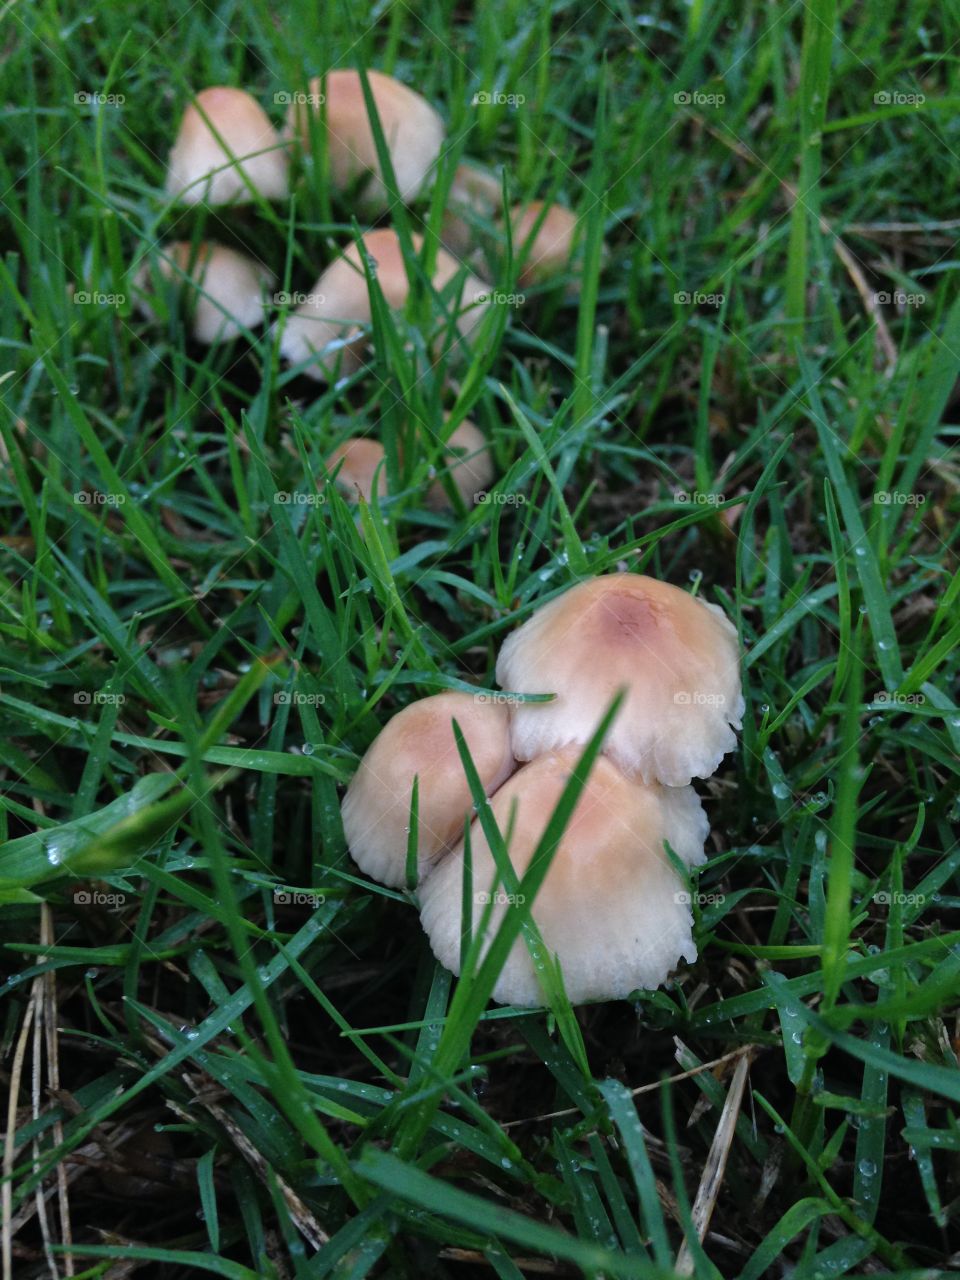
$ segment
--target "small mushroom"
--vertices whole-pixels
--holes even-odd
[[[471,161],[462,161],[456,169],[448,194],[448,200],[441,231],[441,239],[448,249],[458,257],[464,258],[476,248],[479,238],[478,225],[493,222],[502,205],[501,181],[497,175]]]
[[[552,702],[517,704],[511,721],[515,756],[522,761],[570,744],[586,744],[618,689],[625,686],[628,694],[610,730],[603,749],[625,773],[672,786],[684,786],[694,777],[709,777],[735,743],[745,704],[741,693],[737,633],[720,608],[696,598],[678,588],[646,576],[621,572],[584,581],[540,608],[505,641],[498,658],[496,677],[502,688],[517,693],[556,693]]]
[[[445,445],[445,461],[452,480],[466,507],[472,506],[489,485],[494,475],[493,462],[483,433],[472,421],[464,419],[451,434]],[[451,510],[451,501],[440,479],[431,484],[427,494],[427,505],[435,511]]]
[[[310,111],[324,113],[330,177],[334,191],[347,192],[365,172],[371,175],[359,194],[367,213],[381,213],[390,206],[358,71],[340,68],[310,81],[308,96],[299,95],[288,111],[287,133],[308,147],[310,136]],[[445,138],[442,118],[424,97],[389,75],[371,69],[366,73],[401,198],[408,204],[416,198],[438,157]]]
[[[289,192],[288,157],[285,145],[263,109],[251,95],[240,89],[219,86],[203,89],[185,109],[178,134],[169,158],[166,186],[167,195],[189,205],[205,202],[211,205],[244,203],[252,200],[251,187],[266,199],[283,199]]]
[[[628,780],[610,761],[600,756],[594,764],[530,911],[548,951],[559,960],[565,989],[572,1003],[625,997],[635,990],[657,988],[680,961],[696,959],[689,894],[668,861],[664,841],[688,867],[702,863],[709,824],[693,788],[667,788]],[[491,798],[491,813],[504,836],[509,830],[508,855],[519,881],[524,876],[580,754],[568,750],[545,755],[519,769]],[[458,975],[462,942],[463,844],[428,873],[419,890],[422,923],[438,961]],[[494,902],[482,948],[485,954],[507,909],[515,909],[516,898],[504,886],[478,819],[470,832],[473,896],[471,929],[475,937],[488,903]],[[531,1007],[543,1003],[544,995],[526,943],[521,936],[511,948],[492,993],[497,1002]]]
[[[540,222],[545,205],[543,201],[534,201],[526,205],[515,205],[511,211],[510,218],[515,253],[522,264],[519,279],[520,283],[526,285],[544,282],[563,272],[569,266],[576,246],[577,218],[572,211],[558,204],[552,204]]]
[[[303,371],[316,380],[325,381],[338,370],[343,377],[360,368],[365,340],[361,327],[371,322],[372,309],[358,243],[354,242],[323,272],[313,288],[286,319],[281,342],[281,353],[288,362],[298,364],[310,360]],[[391,228],[383,228],[368,232],[361,239],[362,248],[374,265],[376,277],[388,306],[397,311],[405,306],[410,286],[398,236]],[[468,273],[463,277],[457,301],[459,332],[468,338],[479,322],[488,300],[488,285]],[[438,292],[446,288],[462,268],[444,249],[438,247],[432,283]],[[414,248],[419,254],[423,241],[421,235],[412,236]]]
[[[516,767],[510,749],[508,712],[503,704],[464,692],[443,692],[407,706],[387,723],[365,754],[345,796],[342,807],[343,828],[351,855],[365,873],[387,885],[398,886],[404,882],[413,782],[418,777],[418,863],[421,873],[462,838],[465,821],[472,809],[471,793],[452,729],[453,719],[459,724],[486,794],[494,792]]]
[[[379,443],[364,437],[351,437],[335,448],[326,460],[326,469],[335,479],[336,483],[350,500],[356,502],[358,496],[369,503],[375,485],[378,498],[384,498],[387,494],[387,479],[384,447]]]
[[[191,315],[191,332],[194,340],[207,345],[231,340],[243,331],[257,328],[263,321],[267,295],[275,286],[275,278],[266,267],[241,253],[215,242],[205,241],[194,246],[190,241],[176,241],[164,246],[156,267],[160,276],[188,290]],[[144,263],[134,278],[135,287],[142,292],[150,290],[150,263]],[[138,304],[142,312],[152,319],[155,311],[146,300],[141,299]]]

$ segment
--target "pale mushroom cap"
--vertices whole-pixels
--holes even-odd
[[[263,322],[266,297],[276,283],[272,273],[262,264],[231,248],[209,241],[199,243],[195,248],[190,241],[177,241],[165,245],[162,251],[165,257],[158,260],[158,271],[164,279],[176,280],[183,287],[193,286],[191,332],[196,341],[206,344],[229,341],[244,329],[253,330]],[[151,268],[146,262],[135,275],[137,289],[149,289]],[[148,303],[140,302],[140,310],[153,319],[153,312]]]
[[[493,462],[483,433],[471,420],[465,420],[451,433],[446,446],[449,452],[445,454],[446,465],[465,505],[470,506],[476,502],[479,494],[489,486],[494,474]],[[436,510],[450,510],[451,503],[441,481],[437,480],[430,485],[427,497],[427,505]]]
[[[522,258],[524,263],[519,278],[520,283],[527,284],[543,281],[561,273],[568,267],[576,243],[577,217],[571,210],[557,204],[551,205],[525,253],[524,248],[545,206],[543,201],[534,201],[524,206],[518,205],[511,210],[511,224],[515,254]]]
[[[556,693],[553,702],[516,705],[511,725],[516,758],[529,760],[542,752],[589,740],[619,687],[628,692],[603,747],[623,771],[647,781],[682,787],[694,777],[709,777],[736,743],[733,729],[740,727],[743,709],[736,630],[718,607],[701,601],[678,588],[645,576],[623,573],[586,580],[537,610],[503,645],[497,662],[497,680],[505,690],[522,693]]]
[[[365,873],[387,885],[400,886],[404,880],[413,781],[418,776],[418,857],[421,872],[462,838],[466,817],[472,812],[472,798],[451,725],[456,718],[487,795],[503,783],[515,767],[509,740],[509,719],[506,706],[469,693],[445,692],[413,703],[391,719],[367,751],[342,803],[343,828],[351,855]]]
[[[372,320],[372,309],[359,247],[355,241],[322,274],[304,301],[287,317],[281,341],[281,355],[295,365],[315,357],[303,370],[316,380],[325,381],[338,369],[345,376],[361,366],[364,337],[358,331]],[[361,238],[366,252],[375,264],[376,277],[388,306],[397,311],[404,307],[410,288],[398,234],[388,227],[368,232]],[[458,300],[458,329],[466,338],[481,320],[489,289],[477,276],[465,275]],[[433,282],[437,291],[444,289],[457,274],[460,265],[441,248],[437,253]],[[416,252],[422,250],[422,237],[415,235],[411,238]]]
[[[492,221],[501,207],[502,196],[501,181],[496,174],[468,160],[458,165],[449,189],[447,207],[442,225],[441,238],[450,251],[461,258],[472,252],[478,242],[473,220]]]
[[[354,437],[343,442],[334,449],[326,460],[326,469],[332,475],[337,469],[336,482],[351,500],[356,502],[358,495],[368,502],[376,482],[377,497],[382,498],[387,495],[387,480],[384,448],[380,443],[366,438]]]
[[[325,112],[330,175],[334,190],[345,191],[366,171],[372,176],[362,189],[362,198],[369,211],[384,211],[389,203],[358,71],[341,68],[311,80],[309,87],[311,100],[318,103],[325,92],[324,106],[292,105],[288,113],[288,133],[306,145],[309,141],[309,110]],[[444,127],[440,115],[422,96],[389,75],[373,70],[366,72],[401,197],[408,204],[416,198],[439,155],[444,141]]]
[[[212,87],[202,91],[186,106],[176,140],[170,153],[166,183],[167,194],[187,204],[207,203],[213,205],[249,202],[253,198],[240,170],[254,189],[267,199],[284,199],[289,193],[288,158],[285,146],[264,110],[254,98],[243,90],[226,87]]]
[[[709,824],[693,788],[666,788],[629,781],[609,760],[596,760],[531,909],[545,946],[559,961],[567,994],[573,1003],[625,997],[635,990],[659,987],[679,961],[696,959],[689,895],[671,866],[663,841],[690,867],[702,863]],[[502,834],[512,825],[508,854],[519,881],[523,877],[579,756],[575,750],[545,754],[516,772],[491,798],[491,812]],[[454,973],[460,973],[463,861],[463,843],[428,873],[419,890],[422,922],[438,961]],[[494,904],[484,942],[485,955],[510,901],[478,819],[471,826],[473,936],[479,930],[482,913],[492,896]],[[529,1006],[543,1003],[544,995],[523,936],[513,944],[492,993],[497,1002]]]

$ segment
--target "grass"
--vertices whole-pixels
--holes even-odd
[[[4,1162],[6,1275],[300,1277],[671,1274],[684,1236],[696,1277],[912,1275],[949,1269],[958,1256],[960,903],[956,387],[960,356],[954,177],[960,148],[957,13],[925,2],[668,5],[405,5],[142,4],[135,9],[37,3],[5,9],[3,74],[0,482],[0,885],[6,1082],[13,1082]],[[740,748],[700,790],[713,827],[694,902],[699,958],[663,989],[571,1011],[554,972],[552,1009],[535,1013],[487,1004],[509,938],[537,933],[518,908],[495,954],[460,985],[431,958],[411,895],[366,882],[345,854],[339,790],[386,718],[407,701],[444,688],[491,687],[498,644],[542,602],[584,576],[624,566],[652,573],[721,603],[742,634],[747,710]],[[404,235],[437,223],[458,156],[502,166],[509,200],[554,194],[582,215],[579,293],[530,288],[522,306],[494,305],[465,359],[423,274],[406,318],[376,307],[374,364],[333,390],[281,365],[267,329],[225,347],[196,348],[175,309],[150,324],[133,309],[132,267],[162,239],[212,237],[256,253],[287,292],[304,291],[360,223],[325,187],[320,153],[285,206],[183,212],[162,197],[164,161],[187,91],[217,82],[249,86],[278,123],[276,100],[330,65],[390,70],[442,107],[451,139],[436,198],[393,213]],[[467,415],[489,436],[498,474],[486,503],[442,515],[422,501],[450,430]],[[370,431],[385,443],[391,496],[358,515],[325,480],[323,459],[345,437]],[[704,1170],[726,1158],[710,1228],[692,1214]],[[750,1077],[728,1141],[714,1142],[744,1056]],[[515,244],[490,280],[504,295],[518,291]],[[430,364],[437,330],[449,349]]]

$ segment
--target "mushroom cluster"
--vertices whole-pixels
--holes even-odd
[[[227,341],[260,327],[273,303],[294,305],[274,325],[282,358],[310,379],[328,383],[356,373],[365,362],[374,314],[373,279],[388,308],[402,312],[418,276],[440,303],[448,353],[472,340],[494,293],[475,270],[483,226],[496,228],[498,240],[505,240],[501,180],[469,160],[458,166],[449,189],[440,244],[430,245],[430,279],[423,274],[424,236],[412,235],[406,253],[396,230],[389,226],[374,227],[343,248],[322,272],[309,293],[292,297],[277,293],[272,269],[238,250],[210,241],[177,241],[161,246],[154,263],[143,262],[133,277],[139,307],[150,319],[157,316],[156,299],[164,289],[188,296],[192,337],[204,345]],[[283,130],[277,130],[258,101],[242,89],[216,85],[200,91],[186,107],[168,162],[165,191],[172,202],[190,206],[234,206],[289,197],[292,159],[309,171],[314,155],[325,161],[314,169],[335,196],[371,220],[389,211],[391,184],[403,202],[413,202],[434,182],[445,139],[442,117],[422,95],[390,76],[371,69],[364,80],[356,69],[337,69],[310,81],[307,93],[276,95],[289,104]],[[516,205],[508,214],[522,284],[541,283],[567,268],[575,251],[577,219],[559,204]],[[483,435],[473,422],[463,421],[442,441],[449,483],[432,482],[426,502],[436,510],[450,508],[453,491],[469,506],[492,480],[492,465]],[[343,441],[325,463],[347,497],[386,495],[383,449],[376,441],[353,438]],[[440,340],[430,349],[439,356]]]
[[[680,961],[696,959],[690,898],[675,862],[690,869],[702,863],[709,824],[690,780],[710,776],[735,742],[743,711],[736,630],[720,609],[650,576],[618,573],[585,580],[538,609],[503,645],[496,668],[503,695],[444,693],[413,703],[390,720],[367,751],[344,799],[342,814],[348,848],[362,871],[396,887],[415,873],[424,928],[438,961],[457,974],[465,931],[489,947],[506,910],[523,908],[505,886],[472,801],[452,726],[458,723],[518,880],[523,879],[581,754],[618,691],[626,695],[581,792],[530,911],[545,945],[558,961],[570,1001],[618,998],[660,985]],[[495,1001],[526,1006],[543,1003],[544,995],[531,954],[522,938],[514,944],[492,992]],[[472,899],[464,901],[465,840],[469,839]],[[518,695],[553,694],[552,701],[528,701]]]

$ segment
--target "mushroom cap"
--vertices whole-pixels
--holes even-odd
[[[291,363],[298,364],[313,358],[303,371],[317,380],[326,381],[338,368],[343,376],[355,371],[362,363],[364,337],[360,329],[371,322],[372,310],[359,244],[353,241],[339,258],[335,259],[318,279],[312,291],[287,318],[281,341],[281,354]],[[397,311],[405,306],[410,287],[398,235],[392,228],[379,228],[360,237],[365,253],[374,261],[377,280],[388,306]],[[457,328],[467,338],[482,318],[489,288],[475,276],[465,275],[457,302],[458,311]],[[457,261],[441,248],[437,252],[432,284],[439,291],[447,287],[461,269]],[[412,236],[414,248],[419,254],[423,241],[422,236]]]
[[[387,494],[387,482],[384,447],[378,442],[364,437],[352,437],[343,442],[334,449],[326,460],[326,469],[332,475],[340,464],[335,481],[351,500],[355,502],[359,496],[368,503],[375,484],[378,497],[383,499]]]
[[[185,108],[178,134],[169,157],[166,187],[167,195],[189,205],[205,202],[214,205],[249,202],[253,197],[240,171],[257,192],[268,199],[284,199],[289,193],[288,156],[284,144],[262,107],[251,95],[240,89],[218,86],[202,90]],[[219,135],[226,148],[218,140],[213,130]]]
[[[547,280],[563,272],[569,264],[575,246],[578,218],[572,211],[558,204],[552,204],[528,247],[524,249],[545,206],[544,201],[533,201],[526,205],[515,205],[511,211],[510,218],[515,251],[524,263],[518,281],[523,284],[531,284]]]
[[[239,335],[242,329],[256,329],[264,319],[265,294],[275,285],[275,278],[265,266],[237,251],[211,241],[200,242],[196,247],[189,241],[176,241],[163,246],[164,258],[158,259],[157,268],[162,278],[176,281],[183,287],[193,286],[191,332],[194,339],[204,345],[228,341]],[[150,263],[144,263],[138,271],[134,281],[137,288],[150,290]],[[149,318],[154,318],[154,311],[144,300],[139,307]]]
[[[388,722],[365,754],[343,800],[342,813],[344,832],[351,855],[365,873],[387,885],[400,886],[404,880],[413,781],[418,776],[418,861],[421,872],[462,838],[465,820],[472,811],[472,797],[453,734],[452,721],[458,722],[487,795],[502,784],[516,766],[510,749],[508,710],[504,704],[464,692],[443,692],[407,706]]]
[[[453,482],[466,506],[471,506],[477,501],[477,495],[488,488],[494,473],[493,463],[483,432],[471,421],[465,418],[451,434],[446,443],[445,461]],[[427,492],[427,505],[434,510],[451,510],[450,500],[441,482],[435,479]]]
[[[620,573],[585,580],[537,610],[527,622],[507,638],[498,656],[497,681],[509,692],[557,694],[552,703],[518,703],[513,711],[512,732],[515,755],[522,761],[564,745],[588,742],[619,687],[627,687],[627,696],[609,732],[603,749],[625,773],[672,786],[684,786],[694,777],[709,777],[736,743],[733,729],[740,727],[743,710],[736,631],[719,607],[702,601],[673,586],[645,576]]]
[[[448,194],[448,200],[441,231],[441,238],[450,251],[460,257],[464,257],[476,247],[478,237],[475,228],[475,221],[492,221],[501,207],[502,193],[500,177],[472,161],[463,161],[457,166]]]
[[[389,201],[358,71],[351,69],[339,69],[310,81],[310,102],[324,104],[330,177],[334,189],[343,193],[364,173],[371,174],[360,195],[369,212],[387,210]],[[417,197],[441,150],[445,136],[442,118],[425,98],[393,77],[371,69],[366,72],[401,197],[408,204]],[[309,111],[320,111],[320,107],[296,102],[289,108],[287,132],[305,145],[309,143]]]
[[[668,860],[663,841],[689,866],[700,864],[709,824],[693,788],[652,787],[627,779],[608,759],[597,758],[530,910],[547,949],[559,959],[566,991],[572,1003],[625,997],[635,990],[657,988],[681,959],[696,959],[689,895]],[[507,854],[519,880],[523,877],[580,754],[570,749],[545,755],[519,769],[491,798],[491,811],[502,833],[512,825]],[[419,890],[422,922],[438,961],[456,974],[460,968],[463,860],[463,843],[427,874]],[[483,946],[484,956],[512,899],[504,888],[478,819],[471,826],[472,932],[476,937],[486,903],[494,902]],[[521,935],[511,949],[491,994],[500,1003],[527,1006],[543,1004],[543,993],[528,949]]]

